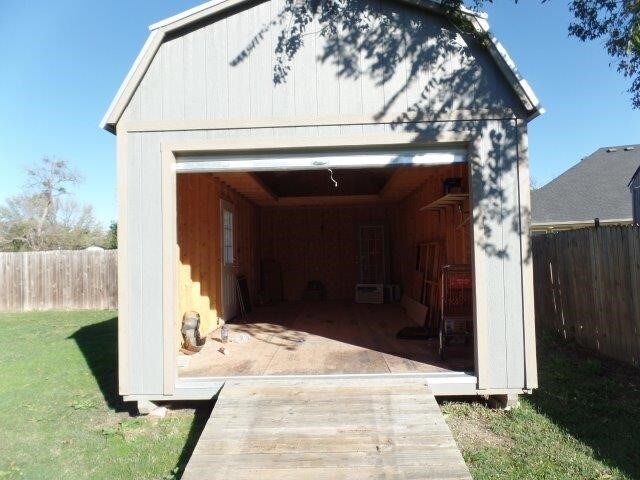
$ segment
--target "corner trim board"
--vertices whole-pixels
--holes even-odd
[[[131,394],[130,361],[130,323],[131,319],[129,310],[128,253],[128,228],[126,196],[127,176],[127,134],[118,128],[117,143],[117,192],[118,214],[118,240],[119,246],[117,254],[118,258],[118,268],[117,272],[118,284],[118,321],[117,325],[118,335],[118,388],[121,395]]]
[[[173,167],[175,160],[172,152],[161,149],[162,213],[162,250],[163,254],[162,269],[162,287],[163,293],[162,297],[163,313],[163,347],[164,353],[163,358],[164,362],[163,369],[163,390],[166,395],[171,395],[175,393],[175,381],[177,377],[176,338],[175,323],[179,317],[178,306],[178,288],[176,271],[178,258],[177,231],[176,221],[177,217],[177,196],[176,175]],[[168,321],[169,317],[173,321]]]
[[[518,158],[517,168],[518,172],[518,181],[520,229],[522,294],[523,326],[523,337],[525,368],[525,387],[530,389],[537,388],[538,384],[536,349],[535,320],[535,310],[532,257],[530,235],[531,202],[529,189],[530,181],[528,158],[528,142],[527,125],[521,121],[516,123]]]

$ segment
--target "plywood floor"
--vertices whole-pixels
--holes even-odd
[[[226,382],[184,472],[183,480],[210,479],[312,480],[408,479],[470,480],[471,476],[458,449],[433,395],[423,381],[403,378],[341,379],[268,380],[256,383],[237,380]]]
[[[445,363],[438,358],[436,341],[397,340],[395,336],[399,328],[411,324],[398,304],[370,305],[348,302],[320,302],[315,303],[284,303],[274,306],[255,309],[246,323],[230,325],[231,342],[226,344],[229,353],[225,355],[218,350],[222,347],[219,329],[211,333],[202,351],[190,357],[187,367],[178,369],[180,377],[212,377],[262,375],[374,374],[403,373],[418,373],[474,370],[472,347],[452,347]],[[245,343],[237,343],[242,337],[249,340]]]

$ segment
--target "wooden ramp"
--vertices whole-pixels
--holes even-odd
[[[230,381],[225,384],[183,475],[184,480],[218,479],[233,480],[243,479],[278,480],[305,479],[322,480],[357,479],[472,479],[435,399],[423,380],[399,378],[325,379]]]

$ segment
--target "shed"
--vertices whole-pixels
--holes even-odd
[[[538,100],[488,26],[485,15],[464,10],[452,15],[437,1],[348,1],[342,11],[329,11],[330,2],[215,0],[151,26],[147,41],[103,119],[101,127],[117,135],[119,258],[119,392],[128,401],[210,399],[229,380],[311,376],[376,378],[399,376],[426,378],[435,395],[517,395],[537,387],[532,272],[529,245],[529,175],[527,153],[527,122],[543,112]],[[471,268],[473,337],[466,344],[454,345],[443,361],[437,354],[438,338],[402,340],[395,334],[417,317],[435,335],[441,316],[440,268],[447,263]],[[200,313],[202,334],[211,336],[202,351],[190,357],[180,354],[182,316],[189,310]],[[219,325],[229,322],[232,339],[227,356],[219,353]],[[248,316],[238,303],[238,278],[253,307]]]

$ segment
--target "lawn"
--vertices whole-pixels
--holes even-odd
[[[43,479],[47,478],[98,479],[102,478],[117,479],[123,478],[150,479],[179,478],[180,470],[187,460],[207,413],[203,410],[196,415],[193,409],[178,410],[161,420],[131,416],[135,411],[131,405],[122,403],[116,394],[116,321],[116,311],[12,314],[0,314],[0,431],[0,479],[11,478]]]
[[[133,406],[121,402],[116,393],[116,312],[87,312],[0,314],[0,324],[3,333],[0,339],[0,478],[106,478],[167,479],[179,477],[208,415],[207,405],[195,411],[193,406],[182,405],[163,420],[132,416]],[[539,346],[541,388],[521,402],[521,406],[509,412],[495,411],[473,402],[443,402],[443,410],[476,479],[516,478],[521,479],[631,479],[640,477],[640,371],[597,358],[576,347],[549,336],[542,336]]]
[[[568,343],[546,332],[538,332],[539,388],[532,395],[523,397],[518,407],[508,412],[491,410],[479,403],[461,402],[442,402],[443,411],[475,479],[640,479],[640,370],[617,362],[599,358],[572,343]]]

